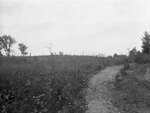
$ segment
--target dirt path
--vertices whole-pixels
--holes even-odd
[[[114,108],[110,101],[111,99],[111,95],[109,91],[108,90],[109,88],[113,88],[113,84],[111,84],[111,82],[116,74],[117,74],[122,67],[123,66],[112,66],[114,67],[109,67],[104,70],[102,70],[99,74],[92,76],[94,77],[90,80],[89,87],[87,91],[88,92],[87,95],[86,100],[87,98],[88,105],[88,109],[86,113],[119,113],[119,111],[116,111],[118,110]]]

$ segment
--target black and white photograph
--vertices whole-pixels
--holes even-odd
[[[0,0],[0,113],[150,113],[150,0]]]

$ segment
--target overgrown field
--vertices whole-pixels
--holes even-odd
[[[130,64],[130,67],[126,66],[122,69],[120,74],[118,76],[117,75],[114,83],[115,87],[115,88],[112,92],[112,97],[113,97],[112,101],[113,105],[119,109],[121,113],[149,113],[150,111],[150,64],[148,63],[143,64],[139,64],[133,63],[134,64]]]
[[[92,74],[96,72],[109,65],[118,64],[125,62],[126,57],[110,58],[104,58],[88,56],[78,56],[52,55],[50,56],[46,56],[24,57],[0,57],[0,109],[1,113],[84,113],[86,109],[86,103],[85,96],[86,92],[85,90],[88,86],[88,81]]]

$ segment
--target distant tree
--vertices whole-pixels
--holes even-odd
[[[2,52],[0,50],[0,56],[3,56]]]
[[[135,46],[133,49],[129,51],[129,56],[133,56],[137,54],[138,51],[137,50]]]
[[[150,34],[149,33],[145,31],[144,35],[142,39],[142,52],[148,54],[150,54]]]
[[[60,50],[59,55],[63,55],[65,54],[61,51]]]
[[[24,56],[28,53],[26,51],[28,47],[24,44],[23,43],[19,43],[19,45],[18,43],[19,49],[22,55]]]
[[[13,51],[11,49],[12,45],[16,43],[16,40],[10,36],[8,35],[2,35],[4,36],[0,36],[0,40],[1,50],[4,49],[6,56],[10,56],[10,53]]]
[[[2,56],[2,47],[3,49],[1,42],[0,44],[0,56]]]
[[[129,51],[129,55],[130,61],[134,62],[134,60],[136,56],[138,53],[137,49],[136,48],[135,46],[133,49]]]
[[[113,56],[114,57],[118,57],[119,55],[115,53]]]

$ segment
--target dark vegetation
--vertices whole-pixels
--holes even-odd
[[[2,113],[84,113],[86,109],[86,102],[85,98],[86,90],[84,90],[88,87],[88,83],[90,76],[105,67],[109,65],[118,64],[122,63],[123,59],[125,62],[126,56],[118,56],[114,58],[113,57],[105,58],[96,57],[90,56],[77,56],[55,55],[49,55],[51,56],[46,56],[24,57],[0,57],[0,109]]]
[[[25,56],[23,55],[27,55],[27,52],[26,51],[28,47],[24,44],[23,43],[19,43],[18,46],[19,46],[19,50],[20,50],[22,55]]]
[[[60,55],[38,56],[23,56],[27,54],[26,50],[27,46],[22,43],[19,47],[23,57],[10,56],[12,51],[11,49],[12,45],[17,42],[11,37],[6,35],[0,37],[0,112],[3,113],[84,113],[86,109],[86,104],[87,104],[85,99],[86,89],[88,86],[88,82],[90,78],[93,74],[107,66],[117,65],[124,64],[124,68],[120,72],[115,78],[114,84],[115,88],[112,92],[113,97],[112,101],[113,105],[122,111],[128,113],[137,113],[138,108],[148,108],[150,105],[150,94],[149,92],[150,88],[150,84],[145,75],[149,65],[150,61],[150,57],[149,53],[150,45],[147,41],[150,36],[148,33],[145,33],[142,42],[143,40],[142,52],[137,51],[134,47],[130,52],[129,57],[122,55],[116,55],[107,57],[85,56],[73,56],[65,55],[60,51]],[[4,51],[5,55],[1,52]]]
[[[14,51],[10,48],[16,43],[16,40],[12,37],[8,35],[2,35],[4,36],[0,36],[0,54],[2,55],[2,52],[1,51],[4,50],[4,51],[6,55],[6,56],[10,56],[10,53]]]
[[[112,92],[112,98],[113,96],[112,103],[113,105],[119,109],[121,113],[148,113],[150,110],[150,73],[149,68],[150,70],[150,64],[147,63],[143,64],[137,64],[133,63],[135,64],[130,64],[130,67],[127,69],[123,68],[120,72],[119,76],[115,78],[115,83],[114,81],[115,88]]]
[[[113,99],[112,100],[112,104],[119,109],[121,113],[149,113],[150,111],[150,36],[146,31],[142,40],[142,52],[136,50],[136,48],[133,48],[130,52],[130,54],[128,58],[128,62],[124,64],[123,70],[122,68],[120,71],[121,72],[117,74],[119,75],[116,75],[114,83],[115,88],[116,89],[112,90],[112,95]]]

